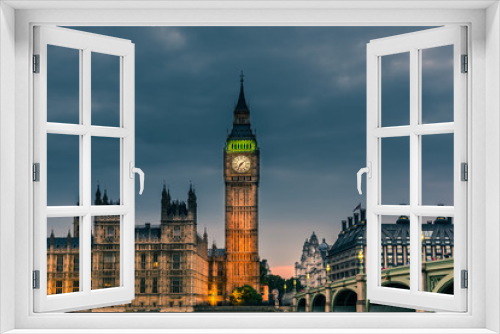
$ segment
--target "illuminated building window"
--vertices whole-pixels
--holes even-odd
[[[140,293],[145,293],[146,288],[145,279],[146,278],[141,278],[140,281]]]
[[[115,284],[115,280],[116,279],[112,278],[106,277],[108,278],[104,278],[104,288],[109,288],[117,286]]]
[[[153,269],[157,269],[158,267],[158,254],[159,253],[155,252],[153,254]]]
[[[56,294],[62,294],[62,281],[56,281]]]
[[[63,255],[57,255],[57,266],[56,271],[58,272],[62,272],[63,270]]]

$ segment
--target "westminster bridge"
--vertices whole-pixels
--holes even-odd
[[[328,282],[324,285],[314,288],[305,288],[303,292],[298,292],[294,295],[293,302],[293,307],[296,312],[355,312],[416,311],[409,309],[375,304],[371,304],[366,298],[366,274],[362,273],[346,279]],[[453,294],[453,258],[439,260],[422,263],[422,274],[423,290],[438,293]],[[409,265],[382,270],[382,286],[396,288],[409,289],[410,284],[409,277]],[[363,272],[362,267],[360,272]]]

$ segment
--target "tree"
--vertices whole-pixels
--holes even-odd
[[[295,288],[297,292],[300,292],[303,288],[303,287],[299,280],[294,278],[285,279],[278,275],[268,275],[267,278],[268,285],[269,287],[269,291],[272,291],[274,289],[278,289],[279,291],[279,298],[283,298],[282,297],[285,292],[292,292],[294,291],[294,279],[296,283]],[[285,284],[286,286],[286,291],[285,290]]]
[[[233,290],[230,296],[230,301],[234,306],[253,305],[260,305],[262,302],[262,296],[252,287],[248,285],[244,285],[244,286],[236,288]]]

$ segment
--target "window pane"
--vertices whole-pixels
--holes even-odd
[[[422,282],[421,291],[448,294],[454,294],[454,287],[453,283],[454,279],[454,226],[452,217],[420,217],[422,234],[421,237],[422,245],[421,249],[422,267]]]
[[[75,292],[79,291],[79,217],[64,217],[62,218],[47,218],[47,295]]]
[[[394,126],[409,125],[410,115],[410,69],[409,62],[410,56],[408,51],[404,53],[384,56],[381,57],[381,121],[383,127]]]
[[[422,123],[453,122],[454,118],[454,90],[453,55],[453,45],[421,50],[422,78]]]
[[[91,86],[92,102],[91,107],[92,111],[91,118],[92,125],[120,127],[120,57],[100,53],[92,52],[91,59]]]
[[[410,144],[409,137],[393,137],[391,138],[382,138],[381,142],[381,174],[382,204],[387,205],[409,205],[410,179],[410,156],[409,158]]]
[[[380,217],[381,221],[381,286],[402,289],[409,289],[410,285],[410,223],[409,216],[393,216],[385,215]]]
[[[78,205],[79,199],[79,136],[54,134],[47,134],[47,206],[69,206]]]
[[[120,287],[120,216],[95,216],[93,219],[93,236],[92,259],[92,290],[115,287]]]
[[[92,186],[96,191],[92,203],[95,205],[114,205],[119,204],[120,200],[120,138],[92,137],[91,163],[92,165]]]
[[[49,45],[47,47],[47,121],[52,122],[77,124],[81,121],[79,116],[80,110],[79,96],[80,92],[79,80],[80,62],[79,58],[81,50]]]
[[[422,190],[422,205],[439,205],[454,206],[454,172],[453,168],[454,160],[454,134],[441,134],[439,135],[430,135],[422,136]]]

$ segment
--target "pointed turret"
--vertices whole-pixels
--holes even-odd
[[[190,184],[190,187],[188,193],[188,209],[193,215],[196,224],[197,212],[197,199],[194,188],[192,184]]]
[[[204,232],[203,237],[204,243],[205,241],[208,245],[208,236],[207,229],[208,228],[204,227]]]
[[[71,243],[71,237],[72,239],[70,229],[68,229],[67,240],[68,247],[70,247]]]
[[[107,193],[107,191],[108,190],[104,189],[104,193],[102,201],[103,206],[104,205],[108,205],[110,204],[109,201]]]
[[[238,101],[234,111],[234,119],[233,124],[236,125],[243,125],[250,124],[250,111],[246,103],[244,92],[244,79],[243,71],[240,76],[240,91]]]
[[[243,82],[244,84],[244,77],[243,72],[242,70],[240,77],[240,91],[238,100],[237,104],[235,108],[235,113],[238,112],[244,112],[249,113],[249,109],[246,103],[244,92],[244,87]]]
[[[97,205],[102,205],[102,201],[101,196],[100,187],[98,183],[97,188],[95,195],[95,199],[94,204]]]
[[[54,231],[52,228],[50,238],[50,245],[53,246],[55,245],[55,238]]]
[[[230,153],[239,152],[254,152],[258,149],[256,137],[251,127],[250,120],[250,111],[247,105],[244,92],[243,79],[243,74],[242,72],[240,82],[240,91],[238,101],[234,110],[234,117],[232,129],[227,138],[225,150]]]
[[[163,186],[161,204],[161,220],[165,220],[168,218],[168,214],[170,210],[171,202],[171,198],[170,193],[165,184],[164,182]]]

